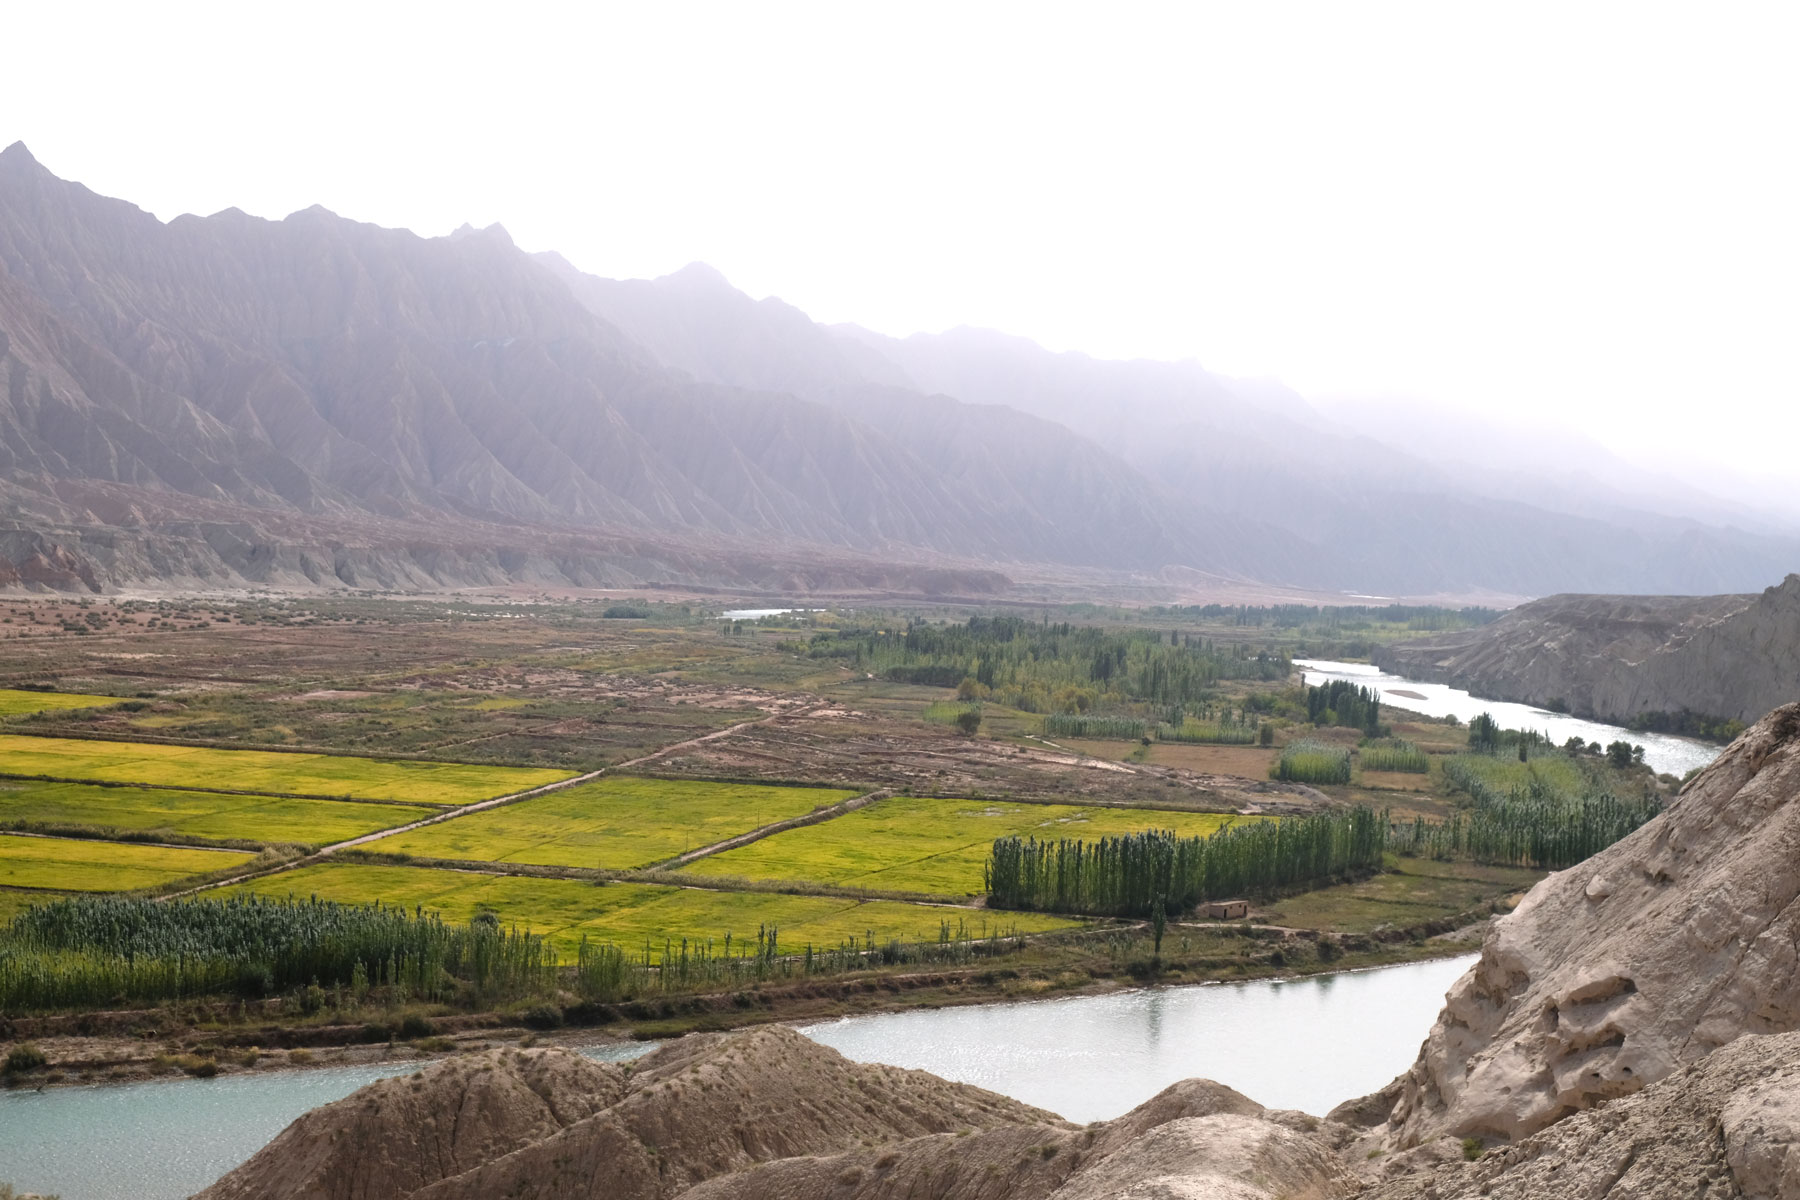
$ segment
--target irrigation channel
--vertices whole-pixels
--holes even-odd
[[[1332,680],[1348,680],[1380,692],[1384,704],[1434,717],[1455,716],[1464,723],[1485,712],[1503,728],[1541,731],[1559,745],[1575,735],[1604,746],[1620,740],[1645,747],[1645,762],[1657,772],[1683,777],[1690,770],[1708,765],[1721,753],[1721,747],[1692,739],[1663,734],[1633,731],[1627,728],[1585,720],[1518,703],[1479,699],[1470,693],[1441,684],[1419,682],[1385,672],[1366,664],[1296,659],[1307,685],[1317,686]]]
[[[858,1016],[802,1027],[804,1033],[854,1059],[922,1069],[1001,1092],[1081,1122],[1118,1116],[1177,1080],[1198,1076],[1219,1080],[1266,1104],[1322,1114],[1337,1103],[1378,1089],[1411,1064],[1452,983],[1474,959],[1465,957],[1301,979],[1151,988],[1103,995]],[[230,1076],[0,1093],[0,1180],[71,1200],[176,1200],[197,1191],[256,1151],[299,1115],[381,1077],[418,1070],[416,1063],[278,1071]],[[596,1047],[584,1053],[616,1061],[649,1051],[648,1043]]]

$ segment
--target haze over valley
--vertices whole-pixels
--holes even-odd
[[[196,1],[157,6],[28,6],[8,15],[0,121],[0,1200],[1761,1200],[1800,1200],[1800,364],[1800,175],[1791,170],[1800,25],[1781,7],[1033,4],[352,5],[322,0],[297,13]]]

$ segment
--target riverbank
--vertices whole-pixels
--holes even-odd
[[[1116,986],[1105,990],[990,1003],[896,1011],[795,1024],[805,1036],[858,1062],[923,1069],[1055,1111],[1078,1123],[1115,1117],[1181,1078],[1214,1077],[1283,1106],[1320,1114],[1343,1099],[1379,1088],[1406,1066],[1448,987],[1471,959],[1465,955],[1399,966],[1249,980],[1214,986]],[[0,1094],[0,1159],[14,1183],[80,1200],[176,1200],[194,1193],[262,1148],[296,1117],[381,1078],[419,1072],[422,1059],[397,1056],[386,1061],[240,1074],[206,1081],[179,1079]],[[592,1030],[567,1030],[540,1038],[594,1058],[620,1062],[655,1049],[650,1042],[594,1044]],[[108,1147],[104,1156],[83,1152],[97,1143]]]
[[[186,1076],[204,1078],[323,1068],[418,1063],[510,1044],[619,1045],[774,1022],[801,1024],[862,1015],[1002,1003],[1024,999],[1098,995],[1146,986],[1292,979],[1455,956],[1478,948],[1492,911],[1510,906],[1510,898],[1497,895],[1480,908],[1431,918],[1409,927],[1389,927],[1358,933],[1334,933],[1246,923],[1171,922],[1158,959],[1147,927],[1122,927],[1071,937],[1031,940],[1017,950],[966,968],[930,970],[877,969],[831,977],[768,981],[738,990],[645,996],[615,1004],[537,1003],[472,1012],[437,1006],[360,1005],[306,1015],[235,1003],[192,1003],[141,1010],[19,1017],[0,1022],[0,1033],[10,1045],[32,1045],[45,1060],[36,1069],[0,1073],[0,1085],[13,1090],[129,1083]]]

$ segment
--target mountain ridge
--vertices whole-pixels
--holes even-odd
[[[1762,583],[1799,546],[1692,525],[1657,534],[1442,490],[1372,493],[1357,478],[1384,451],[1319,432],[1303,400],[1274,385],[1221,381],[1193,364],[1115,364],[970,332],[977,354],[922,336],[903,354],[878,336],[824,327],[781,300],[751,300],[703,263],[653,282],[587,277],[556,255],[526,255],[499,224],[434,238],[349,220],[316,205],[273,222],[232,209],[168,221],[55,176],[19,142],[0,154],[0,505],[14,586],[345,586],[344,573],[407,589],[494,582],[750,584],[777,577],[891,578],[889,568],[1112,580],[1179,598],[1190,576],[1321,592],[1530,594],[1548,583],[1597,591],[1610,584],[1713,591],[1717,581]],[[1194,401],[1188,424],[1157,423],[1177,392]],[[615,545],[654,542],[660,571]],[[775,561],[818,568],[771,573]]]

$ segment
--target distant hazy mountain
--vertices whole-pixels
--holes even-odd
[[[1216,378],[1193,364],[1108,363],[974,330],[901,340],[818,324],[779,300],[754,301],[701,265],[652,282],[587,277],[556,256],[523,254],[499,227],[431,239],[345,220],[316,207],[274,223],[234,211],[167,222],[54,177],[17,144],[0,155],[0,586],[19,580],[62,587],[318,582],[407,587],[482,582],[746,584],[769,588],[992,589],[999,574],[1077,569],[1154,580],[1164,570],[1367,593],[1742,590],[1781,576],[1799,558],[1792,543],[1646,514],[1576,517],[1488,496],[1424,462],[1338,430],[1284,388]]]
[[[0,349],[7,389],[0,410],[0,473],[13,497],[13,551],[38,553],[45,528],[116,528],[137,541],[131,565],[89,560],[91,575],[160,574],[156,559],[180,560],[180,576],[264,578],[260,564],[283,559],[281,517],[308,516],[307,541],[369,542],[367,517],[404,523],[381,537],[442,542],[403,569],[364,565],[363,578],[463,580],[462,557],[486,563],[519,539],[496,527],[659,537],[680,549],[688,580],[749,549],[948,565],[1050,562],[1133,571],[1198,560],[1206,543],[1171,512],[1162,493],[1125,465],[1059,426],[1016,413],[975,415],[988,440],[946,447],[943,434],[968,406],[940,400],[935,424],[908,413],[874,422],[788,393],[725,387],[676,372],[576,301],[567,285],[493,229],[434,240],[351,222],[316,208],[273,223],[232,211],[163,224],[140,210],[55,178],[18,145],[0,155]],[[605,576],[610,552],[602,549],[563,575]],[[64,549],[94,560],[97,540],[89,535]]]
[[[583,276],[558,258],[553,264],[588,306],[673,366],[717,383],[783,387],[863,416],[855,377],[1031,414],[1061,424],[1116,455],[1166,492],[1174,509],[1228,543],[1243,532],[1260,542],[1279,538],[1280,558],[1248,567],[1263,577],[1376,595],[1485,591],[1522,595],[1567,591],[1707,593],[1760,587],[1800,564],[1800,538],[1721,523],[1753,515],[1676,486],[1659,496],[1651,481],[1595,447],[1590,479],[1577,452],[1543,452],[1541,470],[1524,458],[1515,477],[1460,461],[1413,455],[1321,414],[1279,383],[1225,379],[1190,362],[1110,361],[1048,351],[1027,339],[972,328],[896,339],[851,326],[821,327],[779,300],[752,300],[702,264],[657,280],[620,283]],[[1296,538],[1306,563],[1289,565]]]

